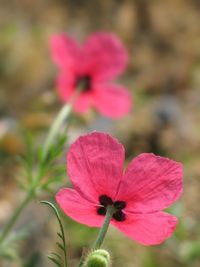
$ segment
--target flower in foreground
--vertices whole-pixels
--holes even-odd
[[[126,51],[119,39],[113,33],[100,32],[91,34],[82,46],[77,43],[74,39],[63,33],[52,36],[50,40],[51,54],[54,61],[58,66],[60,70],[57,80],[57,86],[60,97],[63,102],[68,102],[79,87],[82,91],[74,104],[74,110],[79,113],[82,113],[88,110],[90,106],[94,106],[102,115],[114,118],[118,118],[128,113],[131,107],[131,97],[127,89],[123,86],[109,82],[123,72],[127,64],[128,56]]]
[[[107,207],[111,205],[116,209],[111,220],[111,224],[116,227],[126,235],[131,238],[145,245],[159,244],[171,235],[175,228],[177,223],[177,218],[161,210],[170,206],[180,195],[182,191],[182,180],[183,172],[181,164],[167,158],[157,156],[151,153],[145,153],[141,154],[132,160],[125,172],[123,167],[125,154],[123,146],[115,139],[106,133],[95,132],[80,137],[70,147],[67,157],[67,169],[74,188],[64,188],[59,191],[56,196],[56,200],[65,213],[73,219],[80,223],[93,227],[101,227],[105,216]]]

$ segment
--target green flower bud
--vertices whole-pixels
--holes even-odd
[[[100,249],[93,251],[89,253],[85,261],[84,267],[109,267],[110,265],[110,257],[109,253],[106,250]]]
[[[98,250],[93,251],[93,255],[97,255],[95,254],[103,256],[109,263],[110,261],[110,255],[106,250],[102,249],[98,249]]]

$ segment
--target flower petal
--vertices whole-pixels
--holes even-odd
[[[90,107],[92,103],[92,99],[91,94],[86,92],[87,93],[81,93],[77,99],[76,100],[74,104],[74,110],[78,113],[83,113],[87,111]]]
[[[57,80],[57,86],[59,95],[62,101],[65,102],[69,101],[71,97],[75,94],[76,89],[75,87],[76,79],[75,75],[68,75],[62,72],[58,77]],[[79,95],[78,96],[73,106],[75,111],[78,113],[82,113],[87,111],[90,106],[92,102],[92,94],[90,93],[84,92]]]
[[[123,173],[124,153],[124,149],[122,145],[118,141],[107,134],[99,132],[93,132],[93,133],[82,136],[73,144],[71,146],[68,153],[67,158],[67,168],[69,176],[76,190],[87,198],[94,201],[98,201],[100,195],[106,195],[112,198],[116,195],[117,189]]]
[[[81,196],[80,195],[76,190],[68,188],[62,188],[56,195],[56,200],[59,205],[62,209],[69,217],[78,222],[92,227],[99,227],[102,225],[104,217],[97,214],[96,210],[98,206],[91,202],[89,202]]]
[[[183,173],[182,164],[176,162],[163,157],[160,157],[150,153],[144,153],[135,158],[130,164],[120,185],[119,191],[117,195],[117,200],[123,200],[127,202],[126,210],[133,212],[152,212],[161,210],[168,207],[170,205],[179,197],[182,192],[182,181]]]
[[[78,61],[80,56],[80,49],[78,45],[75,40],[63,33],[61,34],[53,35],[50,39],[50,48],[52,57],[55,63],[56,64],[61,68],[71,72],[71,71],[75,71],[78,65]]]
[[[100,85],[97,85],[95,88],[94,104],[96,108],[102,115],[107,116],[111,118],[119,118],[125,115],[130,111],[131,107],[131,96],[128,90],[125,88],[119,85],[113,84],[108,84],[102,85],[104,84]]]
[[[58,93],[60,97],[63,102],[67,102],[72,96],[75,92],[74,83],[75,85],[75,76],[73,75],[66,75],[65,73],[61,73],[57,78],[57,85]]]
[[[163,212],[157,212],[159,213],[149,214],[127,214],[127,217],[125,221],[121,222],[119,222],[114,220],[113,219],[111,223],[126,235],[130,238],[144,245],[153,245],[160,244],[172,234],[177,224],[177,219],[176,217]]]
[[[98,32],[91,35],[86,41],[84,47],[85,68],[92,73],[96,80],[109,80],[114,78],[118,75],[122,73],[127,65],[128,57],[127,53],[123,45],[116,35],[111,33],[102,32]]]

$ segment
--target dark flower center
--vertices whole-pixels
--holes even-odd
[[[106,195],[101,195],[99,198],[99,202],[101,206],[97,208],[97,213],[100,215],[105,215],[107,210],[107,208],[109,205],[113,205],[113,206],[116,210],[113,215],[113,219],[115,219],[117,221],[124,221],[126,218],[126,216],[123,210],[126,206],[126,203],[123,201],[115,201],[113,202],[111,198]]]
[[[105,195],[101,195],[99,198],[99,200],[100,204],[104,206],[105,207],[109,206],[107,205],[112,205],[113,203],[112,199],[109,197]]]
[[[92,80],[90,75],[83,75],[85,76],[81,76],[77,77],[75,86],[78,90],[79,87],[83,92],[89,91],[91,88],[91,80]]]

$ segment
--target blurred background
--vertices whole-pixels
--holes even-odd
[[[25,148],[25,139],[21,129],[25,129],[32,134],[34,142],[41,144],[44,133],[61,107],[55,87],[55,77],[57,70],[50,58],[48,40],[52,33],[66,32],[81,42],[91,32],[102,30],[115,32],[127,48],[129,55],[129,64],[126,72],[120,78],[120,82],[127,86],[133,95],[134,107],[131,114],[120,120],[111,121],[91,111],[81,117],[76,117],[69,131],[70,141],[74,140],[78,135],[94,129],[108,131],[118,138],[125,145],[128,160],[142,152],[153,152],[183,162],[185,171],[184,193],[181,199],[169,210],[180,218],[180,222],[174,235],[161,246],[145,247],[130,240],[111,227],[104,245],[112,254],[113,266],[140,267],[196,267],[200,265],[200,125],[200,0],[168,0],[164,1],[154,0],[67,0],[45,0],[41,1],[19,0],[0,0],[0,163],[0,226],[2,226],[13,212],[23,196],[23,182],[25,178],[21,179],[21,166],[17,159],[19,155],[23,155]],[[16,245],[18,254],[12,250],[8,256],[11,260],[0,262],[1,267],[15,267],[54,266],[46,257],[49,251],[55,249],[56,235],[58,225],[51,211],[34,200],[24,212],[16,227],[20,229],[32,223],[30,234]],[[95,240],[98,230],[85,227],[65,218],[66,232],[71,260],[71,266],[75,266],[81,254],[81,249],[90,245]],[[45,192],[40,199],[52,199],[58,188],[68,184],[65,176],[61,183],[54,186],[51,193]],[[65,152],[59,164],[65,164]]]

